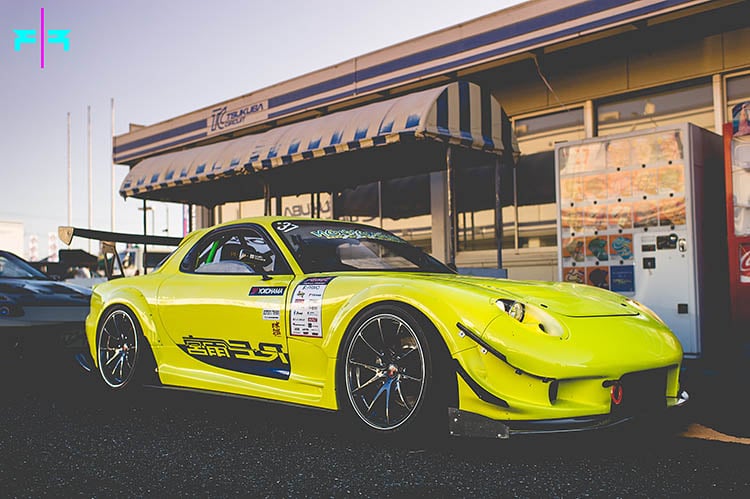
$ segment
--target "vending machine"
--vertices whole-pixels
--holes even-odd
[[[681,341],[686,357],[698,357],[702,355],[706,337],[722,319],[721,309],[727,303],[717,305],[713,301],[722,293],[726,293],[726,277],[723,149],[721,136],[690,124],[684,124],[559,144],[555,150],[558,210],[558,264],[560,280],[601,287],[627,296],[649,307],[661,317]]]
[[[750,101],[736,105],[733,109],[733,121],[724,125],[726,196],[726,207],[730,296],[731,300],[731,314],[734,330],[744,335],[745,339],[750,336]]]

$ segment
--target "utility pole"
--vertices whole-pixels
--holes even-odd
[[[92,138],[91,115],[91,107],[90,104],[87,108],[88,150],[88,228],[92,230],[93,220],[93,172],[92,149]],[[90,238],[88,241],[88,252],[92,253],[92,246]]]

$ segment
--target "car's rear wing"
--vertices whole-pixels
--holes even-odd
[[[147,245],[178,246],[183,238],[163,236],[152,236],[140,234],[129,234],[94,230],[65,226],[58,226],[58,236],[66,245],[70,245],[74,237],[78,237],[100,241],[100,253],[104,260],[105,271],[108,279],[112,279],[126,276],[122,261],[116,249],[116,243],[143,244],[143,266],[145,274],[147,266]],[[115,262],[119,269],[119,275],[115,275]]]

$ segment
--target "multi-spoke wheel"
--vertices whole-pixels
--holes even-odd
[[[361,421],[371,428],[380,431],[392,431],[408,424],[418,416],[430,388],[430,356],[426,338],[419,323],[408,313],[399,307],[378,307],[356,322],[348,333],[343,360],[343,376],[350,406]]]
[[[123,307],[117,307],[110,310],[99,326],[97,350],[99,371],[103,380],[110,388],[117,389],[124,388],[134,377],[140,352],[140,326],[135,318],[129,310]]]

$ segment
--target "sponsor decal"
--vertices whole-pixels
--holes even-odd
[[[302,281],[300,285],[307,285],[305,286],[314,285],[326,285],[330,283],[336,276],[331,276],[329,277],[315,277],[307,278]],[[304,289],[301,290],[298,286],[299,295],[304,296]]]
[[[281,335],[281,329],[280,322],[276,321],[278,322],[274,322],[271,324],[273,336],[278,337],[282,336]]]
[[[262,314],[263,320],[268,321],[279,321],[280,319],[280,309],[263,309]]]
[[[317,230],[310,233],[313,236],[324,239],[336,239],[379,240],[400,243],[405,243],[405,241],[398,237],[389,233],[377,231],[371,231],[356,229],[325,229],[323,230]]]
[[[249,296],[282,296],[287,288],[284,286],[253,286],[249,292]]]
[[[290,361],[288,353],[281,344],[262,342],[255,349],[248,341],[238,340],[228,340],[213,338],[199,338],[191,335],[182,338],[184,343],[177,345],[183,352],[200,361],[218,368],[279,379],[288,379],[290,374]]]
[[[324,277],[308,278],[302,281],[294,291],[291,308],[291,326],[290,335],[295,336],[315,337],[319,338],[323,336],[322,327],[322,319],[323,297],[327,286],[335,277]]]

